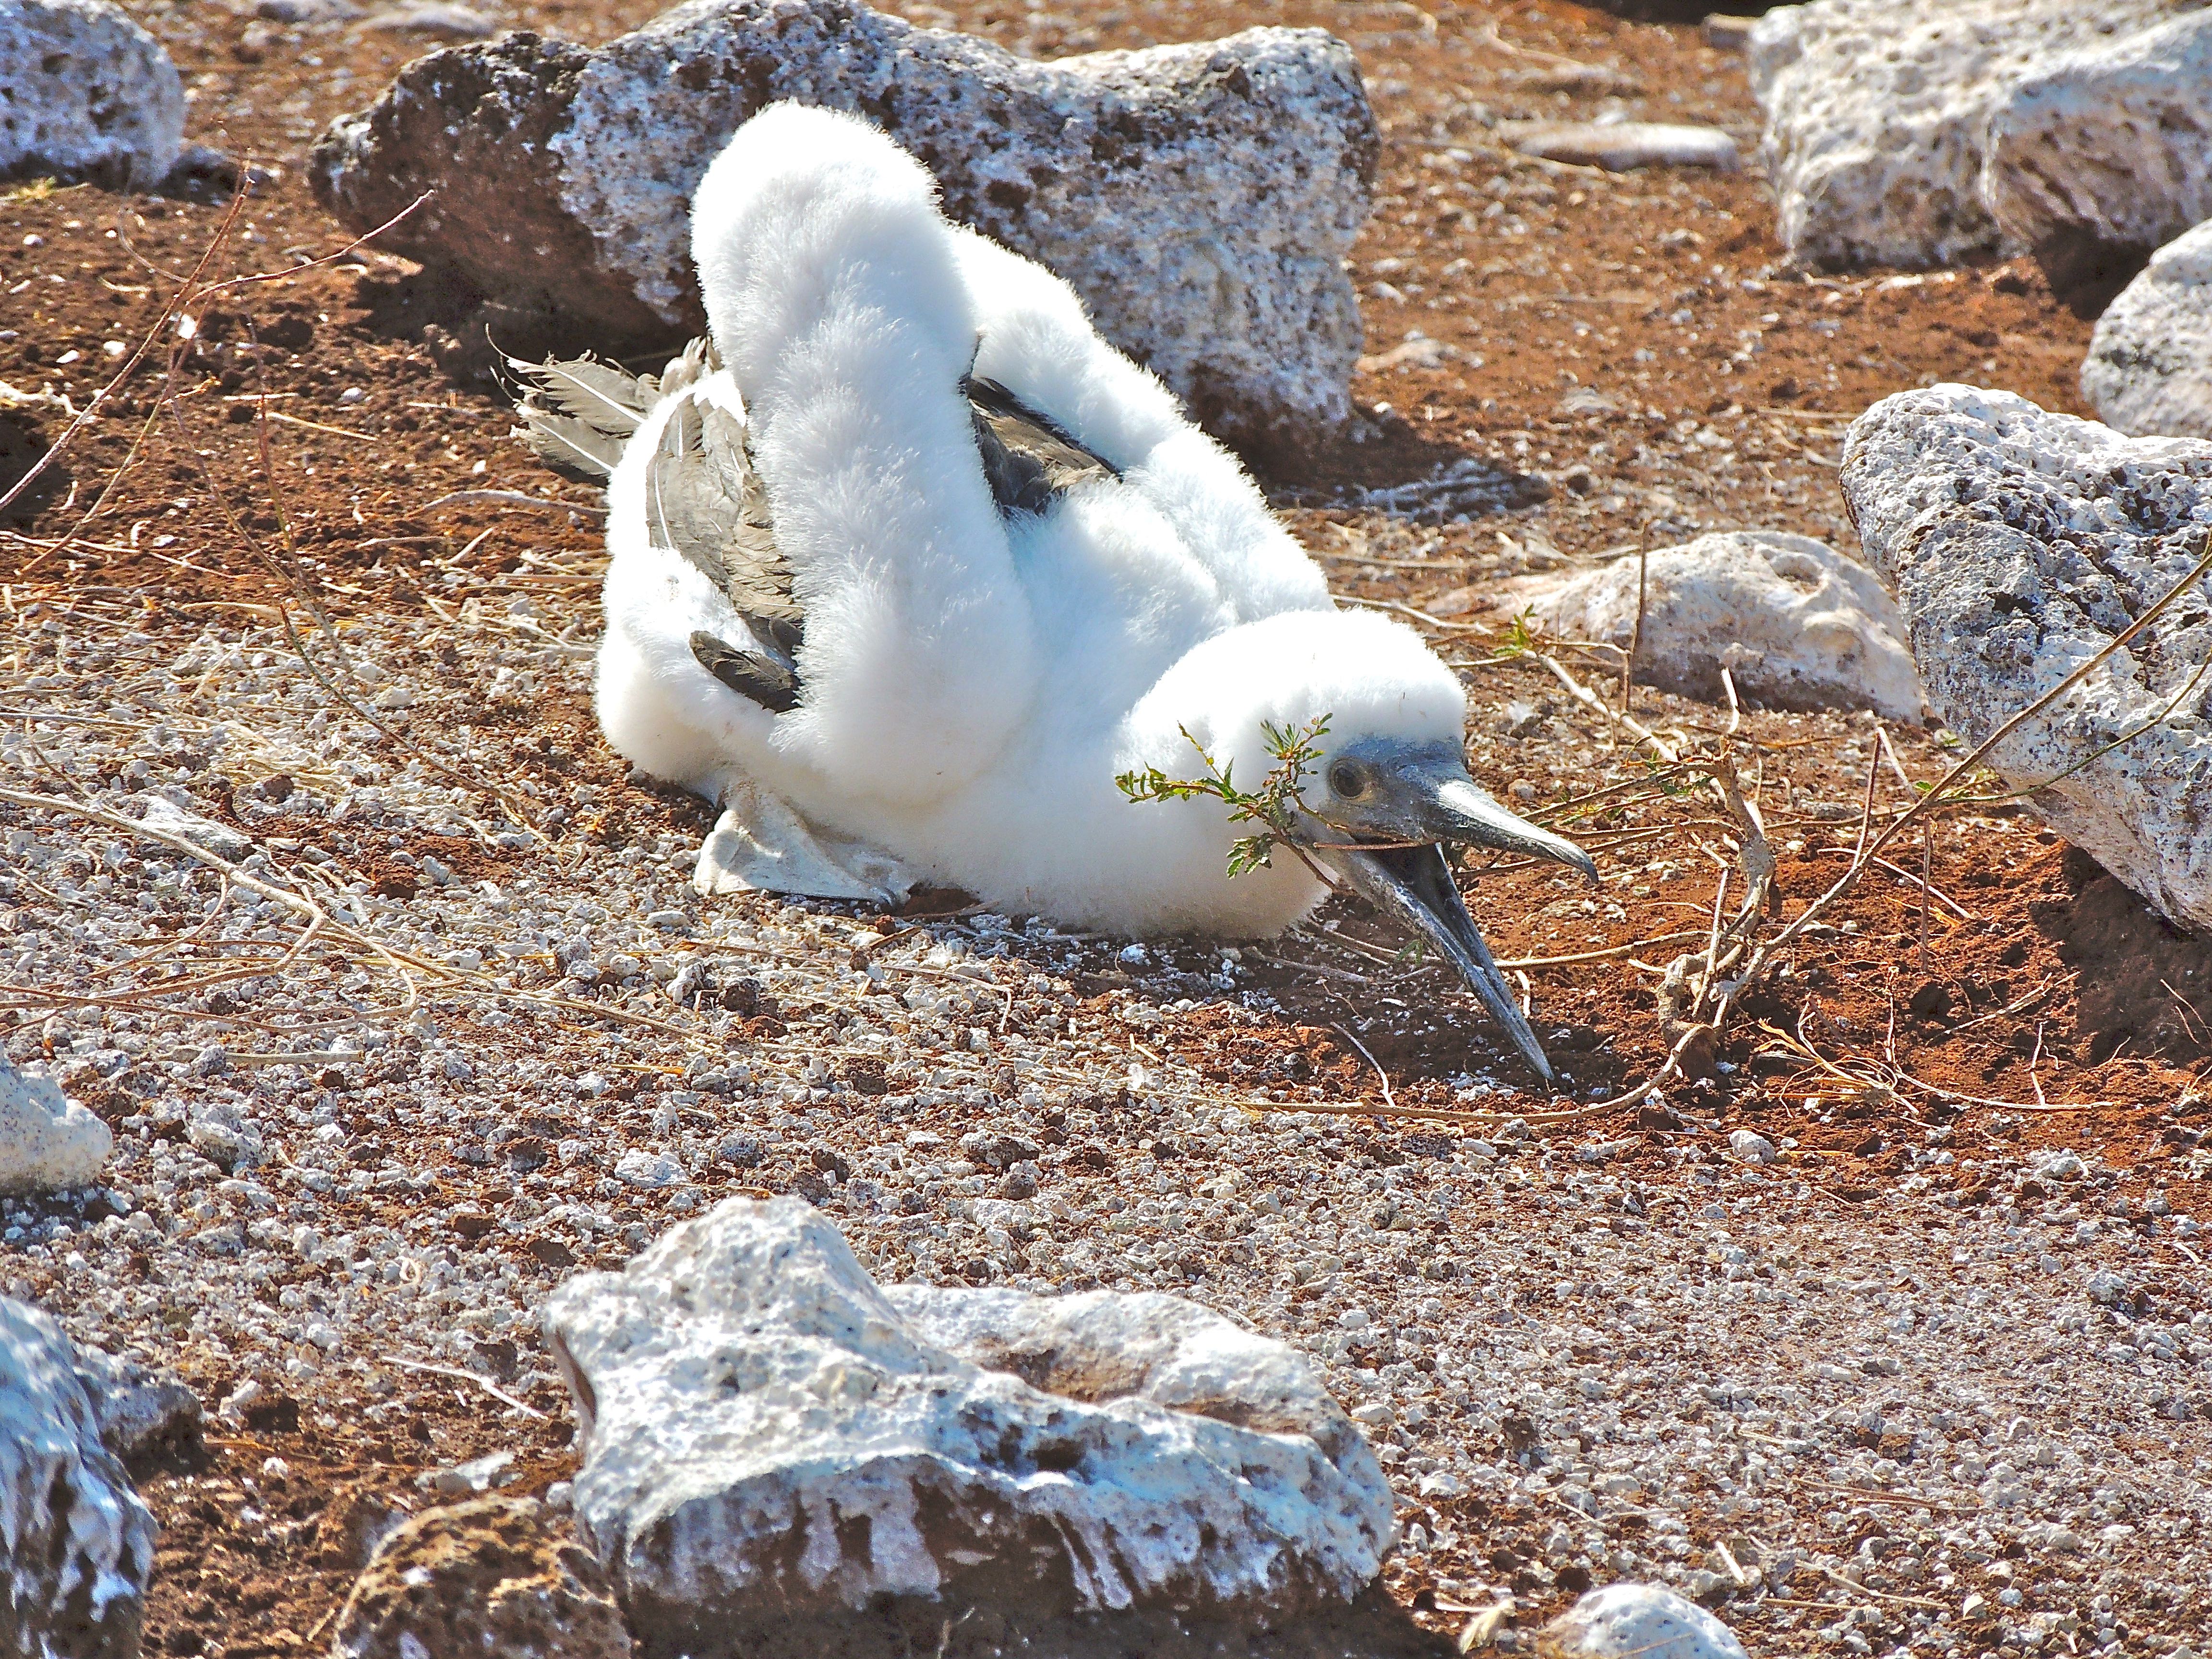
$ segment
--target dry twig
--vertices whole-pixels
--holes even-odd
[[[1332,1022],[1332,1028],[1344,1036],[1373,1067],[1379,1079],[1387,1110],[1396,1111],[1395,1097],[1387,1073],[1364,1043],[1345,1026],[1339,1023]]]

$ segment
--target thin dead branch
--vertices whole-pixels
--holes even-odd
[[[1397,1109],[1388,1073],[1372,1054],[1349,1029],[1339,1023],[1332,1022],[1332,1028],[1343,1036],[1373,1068],[1379,1080],[1387,1109],[1394,1111]]]

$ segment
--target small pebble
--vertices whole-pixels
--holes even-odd
[[[1739,1129],[1731,1133],[1729,1143],[1730,1150],[1736,1157],[1747,1162],[1765,1165],[1773,1164],[1778,1156],[1777,1148],[1772,1141],[1753,1131],[1747,1129]]]

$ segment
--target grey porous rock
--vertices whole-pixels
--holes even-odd
[[[461,1659],[462,1656],[496,1656],[496,1659],[628,1659],[631,1643],[599,1562],[550,1521],[535,1500],[486,1498],[416,1514],[385,1535],[336,1620],[335,1659]]]
[[[164,179],[179,159],[185,102],[179,74],[156,39],[110,0],[0,0],[0,179],[47,175],[116,187],[150,188]]]
[[[828,1220],[799,1200],[733,1200],[673,1230],[621,1273],[573,1279],[550,1299],[545,1325],[578,1401],[583,1459],[573,1497],[582,1530],[607,1565],[642,1651],[711,1658],[747,1650],[748,1633],[792,1618],[850,1613],[915,1597],[957,1610],[987,1604],[1033,1620],[1091,1610],[1172,1608],[1255,1620],[1344,1607],[1373,1580],[1395,1536],[1392,1496],[1376,1457],[1304,1357],[1176,1297],[1096,1292],[1052,1298],[1003,1291],[877,1286]]]
[[[2097,324],[2080,376],[2081,393],[2104,422],[2130,435],[2183,436],[2212,440],[2212,222],[2197,226],[2158,250],[2147,266],[2107,307]]]
[[[1873,572],[1815,540],[1778,532],[1741,532],[1709,534],[1678,546],[1653,550],[1643,562],[1635,554],[1536,591],[1534,618],[1548,634],[1635,649],[1634,677],[1640,684],[1716,702],[1725,700],[1724,669],[1740,695],[1771,707],[1792,709],[1870,708],[1893,720],[1918,720],[1920,693],[1900,614]]]
[[[1674,1592],[1658,1585],[1622,1583],[1587,1593],[1571,1608],[1537,1631],[1534,1646],[1540,1659],[1748,1659],[1741,1641],[1718,1618]]]
[[[94,1182],[112,1150],[112,1133],[100,1118],[79,1103],[66,1099],[60,1086],[49,1078],[21,1073],[4,1054],[0,1052],[0,1194],[29,1194],[81,1187]]]
[[[1840,471],[1847,502],[1871,561],[1892,582],[1931,709],[1970,744],[1978,745],[2107,647],[2191,570],[2212,532],[2212,443],[2181,439],[2130,439],[2100,424],[2045,411],[2016,395],[1952,385],[1897,394],[1877,403],[1850,428]],[[2212,653],[2212,605],[2200,582],[2064,696],[2014,729],[1990,754],[1988,763],[2057,830],[2175,923],[2195,931],[2212,927],[2212,726],[2203,668]]]
[[[1944,0],[1940,5],[1899,6],[1894,0],[1813,0],[1771,10],[1750,32],[1747,70],[1765,116],[1765,153],[1777,196],[1781,236],[1792,258],[1831,267],[1872,264],[1923,266],[2029,251],[2034,242],[2001,227],[1984,180],[1992,120],[2023,86],[2076,49],[2104,46],[2172,17],[2169,0]]]
[[[175,1372],[89,1347],[77,1349],[77,1372],[92,1403],[103,1443],[128,1467],[139,1471],[166,1460],[195,1460],[203,1450],[204,1410],[198,1398]]]
[[[2151,27],[2116,27],[2034,67],[1991,112],[1982,194],[2010,243],[2034,252],[2061,291],[2121,269],[2133,269],[2152,251],[2212,216],[2212,12],[2165,8],[2166,18]],[[2078,9],[2102,22],[2106,8],[2100,4]]]
[[[654,341],[704,325],[689,252],[690,192],[730,134],[766,104],[783,99],[866,113],[933,169],[951,215],[1070,280],[1108,339],[1159,374],[1212,431],[1255,451],[1296,451],[1349,417],[1348,381],[1363,339],[1354,295],[1341,266],[1367,215],[1380,138],[1352,51],[1322,31],[1255,28],[1222,40],[1033,63],[972,37],[914,26],[849,0],[696,0],[595,51],[521,32],[414,62],[371,109],[336,120],[316,145],[309,173],[318,198],[347,224],[366,230],[402,212],[426,190],[438,193],[384,235],[380,247],[455,268],[495,302],[588,324],[587,342]]]
[[[156,1524],[118,1458],[103,1444],[97,1411],[79,1375],[77,1353],[70,1340],[47,1316],[19,1302],[0,1297],[0,1653],[50,1659],[135,1659],[140,1651],[144,1594],[155,1562]]]

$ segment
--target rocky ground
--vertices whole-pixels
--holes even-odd
[[[2172,934],[2010,802],[1948,817],[1850,894],[1734,1030],[1711,1077],[1589,1115],[1663,1057],[1655,968],[1706,936],[1728,829],[1510,641],[1498,582],[1701,529],[1784,528],[1854,547],[1832,472],[1841,425],[1881,394],[1959,377],[2070,410],[2088,328],[2026,263],[1925,276],[1808,276],[1782,269],[1758,172],[1613,174],[1506,153],[1497,120],[1606,110],[1756,131],[1739,64],[1688,26],[1632,23],[1573,7],[1235,4],[906,10],[1039,55],[1315,22],[1354,44],[1387,134],[1382,185],[1357,272],[1370,340],[1360,441],[1271,489],[1347,597],[1415,611],[1468,678],[1476,773],[1598,854],[1601,896],[1531,867],[1473,871],[1475,913],[1527,981],[1563,1090],[1540,1097],[1454,984],[1348,908],[1294,938],[1237,951],[1069,936],[938,896],[897,918],[690,892],[702,806],[625,774],[589,717],[598,520],[584,490],[546,490],[473,366],[472,304],[370,246],[200,305],[198,338],[164,374],[161,344],[46,492],[0,533],[0,984],[10,1055],[44,1063],[117,1132],[107,1189],[7,1207],[0,1278],[88,1340],[179,1367],[217,1411],[207,1456],[144,1484],[164,1530],[149,1650],[250,1656],[319,1649],[354,1572],[362,1516],[484,1484],[557,1493],[573,1421],[534,1322],[549,1288],[732,1193],[798,1192],[829,1211],[882,1279],[1176,1290],[1314,1352],[1393,1471],[1409,1531],[1388,1586],[1437,1631],[1510,1595],[1529,1622],[1593,1583],[1654,1577],[1721,1607],[1754,1651],[2184,1651],[2206,1625],[2203,1468],[2212,1303],[2202,1259],[2205,951]],[[185,273],[278,272],[345,245],[299,179],[306,144],[428,41],[282,0],[254,14],[136,5],[187,72],[193,138],[255,157],[275,175],[243,208],[27,187],[0,204],[0,382],[56,399],[7,414],[17,449],[52,438],[151,326]],[[1848,860],[1869,787],[1888,805],[1945,769],[1944,734],[1752,710],[1737,737],[1794,910]],[[647,10],[490,7],[492,20],[604,40]],[[1691,739],[1723,730],[1728,711],[1640,692],[1638,718]]]

